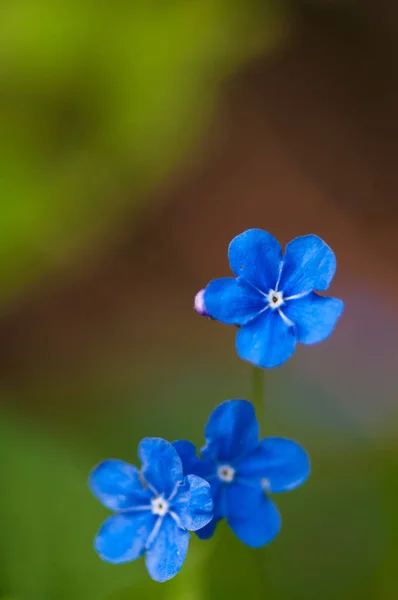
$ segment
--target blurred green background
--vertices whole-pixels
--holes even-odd
[[[4,0],[0,7],[0,449],[0,600],[218,600],[222,598],[271,598],[275,600],[393,600],[397,598],[398,482],[397,340],[398,241],[397,194],[398,20],[394,2],[231,0]],[[339,269],[331,293],[344,298],[347,310],[332,338],[320,346],[300,349],[285,367],[267,373],[263,434],[293,437],[310,452],[313,468],[311,479],[302,489],[275,498],[284,518],[282,532],[270,546],[260,550],[245,548],[222,526],[214,539],[204,543],[193,536],[187,561],[176,579],[161,585],[149,580],[142,560],[122,566],[103,564],[93,551],[93,539],[107,512],[88,491],[87,476],[92,467],[106,457],[119,457],[135,464],[137,444],[142,437],[189,438],[201,446],[204,425],[211,410],[226,398],[250,398],[250,366],[239,362],[234,350],[234,330],[199,318],[192,309],[194,295],[211,277],[227,275],[226,245],[234,235],[253,225],[271,231],[283,242],[307,232],[319,233],[336,251]]]

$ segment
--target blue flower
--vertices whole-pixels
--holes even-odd
[[[314,290],[324,291],[328,289],[336,270],[336,258],[330,247],[316,235],[309,235],[297,238],[288,243],[283,257],[280,244],[271,234],[258,229],[250,229],[234,238],[229,247],[229,260],[232,271],[236,277],[222,278],[211,281],[205,291],[202,309],[212,318],[225,323],[239,326],[236,339],[237,352],[241,358],[263,368],[271,368],[283,364],[293,353],[297,342],[304,344],[315,344],[327,338],[332,332],[344,306],[341,300],[316,294]]]
[[[209,484],[198,476],[190,474],[184,478],[182,463],[177,452],[169,442],[159,438],[144,438],[139,445],[139,457],[142,463],[141,471],[123,461],[113,459],[104,461],[94,469],[89,478],[89,485],[95,496],[108,508],[117,513],[105,521],[95,539],[95,549],[103,560],[116,564],[132,561],[146,553],[146,565],[150,576],[156,581],[163,582],[175,576],[181,568],[187,553],[190,535],[187,531],[196,531],[210,522],[212,518],[213,503]]]
[[[184,464],[184,472],[196,473],[210,482],[214,503],[214,519],[196,534],[204,540],[212,536],[219,520],[225,518],[237,537],[244,543],[252,547],[260,547],[272,541],[279,532],[281,525],[281,518],[278,510],[267,494],[293,490],[305,482],[310,472],[309,458],[304,450],[295,442],[285,438],[271,437],[259,440],[259,427],[252,404],[244,400],[229,400],[218,406],[211,415],[205,429],[206,444],[201,451],[202,458],[197,458],[194,445],[188,441],[182,440],[173,442]]]

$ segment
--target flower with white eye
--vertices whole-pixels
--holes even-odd
[[[187,554],[190,531],[195,531],[206,525],[212,519],[213,502],[209,483],[197,476],[190,474],[184,477],[181,459],[171,443],[159,438],[146,438],[141,441],[139,448],[139,455],[143,465],[141,470],[120,460],[106,460],[96,467],[90,475],[89,484],[94,495],[108,508],[116,513],[107,519],[103,524],[95,539],[95,549],[103,560],[116,564],[135,560],[145,553],[148,572],[153,579],[160,582],[166,581],[176,575],[181,568]]]
[[[259,440],[259,427],[252,404],[244,400],[229,400],[218,406],[211,415],[205,429],[206,446],[200,450],[202,458],[197,458],[195,446],[188,441],[182,440],[173,443],[182,460],[185,473],[195,473],[210,483],[214,502],[214,519],[196,533],[200,538],[206,539],[212,536],[219,520],[225,517],[229,525],[240,540],[251,547],[259,547],[271,542],[278,533],[281,525],[281,518],[278,510],[268,494],[282,492],[295,489],[305,482],[310,472],[310,463],[307,454],[300,445],[290,439],[271,437]]]
[[[318,295],[315,290],[324,291],[329,287],[336,269],[335,255],[329,246],[315,234],[296,238],[287,244],[284,255],[278,241],[268,232],[251,228],[231,240],[228,254],[231,268],[235,276],[213,280],[196,296],[197,312],[224,323],[239,327],[236,338],[236,347],[239,356],[259,367],[270,368],[281,365],[293,354],[297,342],[310,345],[323,341],[331,334],[344,308],[343,302],[338,299]]]

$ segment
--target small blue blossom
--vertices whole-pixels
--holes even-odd
[[[103,462],[92,471],[89,480],[89,484],[92,491],[102,504],[116,513],[105,521],[95,539],[95,549],[103,560],[116,564],[132,561],[146,553],[146,565],[150,576],[156,581],[163,582],[175,576],[181,568],[187,553],[190,535],[188,531],[196,531],[209,523],[212,518],[213,503],[209,483],[197,476],[190,474],[184,478],[181,459],[171,443],[159,438],[146,438],[141,441],[138,454],[142,464],[141,470],[121,460],[110,459]]]
[[[298,342],[305,344],[313,344],[323,341],[331,334],[344,308],[343,302],[338,299],[318,295],[314,290],[323,291],[328,289],[336,270],[336,258],[330,247],[315,234],[296,238],[288,243],[284,255],[278,241],[270,234],[259,229],[252,229],[244,232],[233,239],[229,247],[229,262],[235,277],[222,278],[211,281],[205,290],[203,309],[210,317],[226,324],[239,326],[236,338],[236,347],[239,356],[259,367],[268,368],[279,366],[291,357]]]
[[[289,439],[274,437],[259,440],[259,428],[253,405],[245,400],[229,400],[218,406],[211,415],[205,429],[206,444],[201,451],[202,458],[197,457],[194,445],[190,441],[180,440],[173,443],[183,462],[185,472],[195,473],[206,479],[210,483],[214,502],[214,519],[196,534],[204,540],[212,536],[219,520],[225,518],[237,537],[244,543],[252,547],[260,547],[272,541],[279,532],[281,525],[281,518],[278,510],[268,494],[293,490],[305,482],[310,473],[310,464],[308,456],[301,446]]]

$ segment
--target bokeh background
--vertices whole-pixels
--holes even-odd
[[[396,299],[398,288],[398,12],[396,0],[3,0],[0,7],[0,445],[0,599],[5,600],[216,600],[223,598],[289,600],[393,600],[397,598],[398,522],[398,308]],[[193,311],[193,296],[211,277],[228,275],[227,246],[232,237],[249,227],[265,228],[285,243],[299,234],[318,233],[335,249],[339,268],[330,293],[346,300],[346,311],[331,339],[316,347],[301,347],[283,368],[267,372],[263,434],[291,436],[309,450],[314,470],[304,488],[275,498],[283,514],[283,531],[269,547],[255,551],[243,546],[224,528],[207,544],[193,537],[186,564],[177,578],[161,586],[148,578],[142,561],[117,567],[102,563],[92,549],[93,537],[107,513],[89,493],[86,478],[92,466],[108,456],[135,462],[137,442],[144,436],[189,437],[200,446],[209,411],[226,398],[249,397],[251,369],[234,354],[234,329],[199,318]]]

